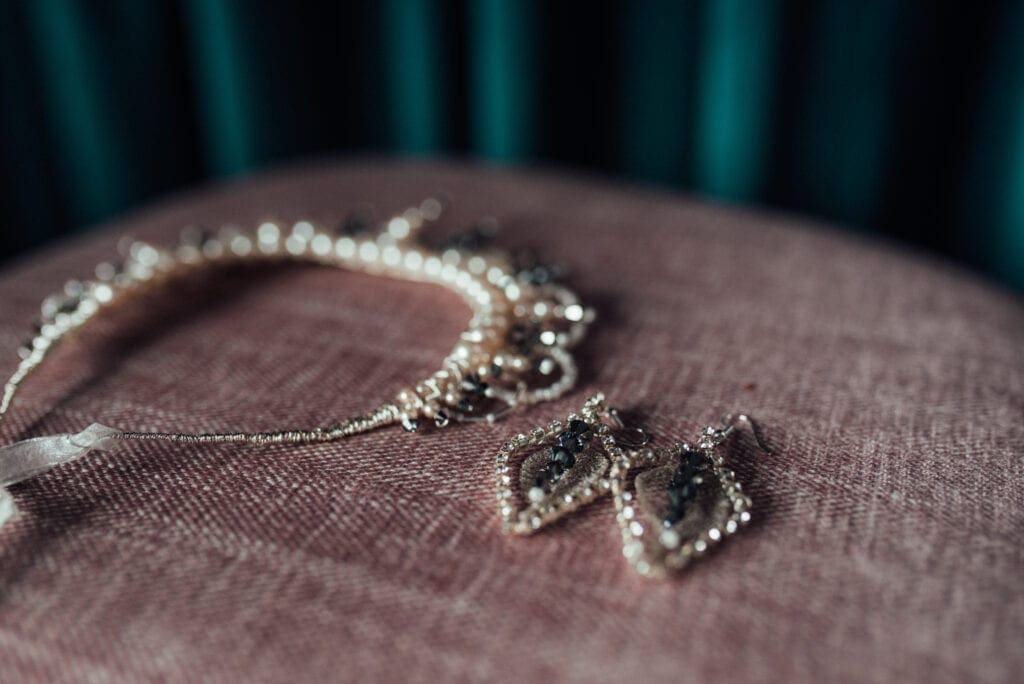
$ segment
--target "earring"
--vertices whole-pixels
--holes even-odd
[[[609,475],[611,460],[609,456],[619,448],[612,429],[604,420],[617,418],[615,411],[606,406],[604,395],[599,393],[586,401],[579,413],[570,413],[564,422],[556,420],[528,432],[515,435],[502,446],[496,458],[496,484],[498,508],[503,531],[510,534],[527,535],[610,492],[612,487]]]
[[[750,520],[752,501],[743,491],[732,470],[728,469],[719,448],[735,431],[738,423],[748,424],[759,447],[767,454],[771,453],[762,440],[756,425],[748,416],[742,415],[726,416],[721,427],[708,426],[701,431],[695,446],[681,442],[670,447],[627,451],[619,449],[613,458],[609,476],[617,520],[622,535],[624,556],[642,576],[663,577],[684,567],[726,536],[731,535]],[[630,474],[641,469],[629,487]]]
[[[721,427],[708,426],[700,433],[695,446],[682,442],[669,447],[648,448],[649,434],[644,429],[627,427],[616,410],[607,406],[603,393],[587,399],[580,413],[570,413],[564,422],[558,420],[513,437],[500,448],[496,458],[497,503],[504,533],[526,536],[604,495],[611,492],[622,537],[624,556],[641,575],[661,578],[681,568],[750,520],[751,499],[744,492],[733,471],[727,468],[719,449],[742,422],[749,426],[760,449],[770,454],[755,423],[747,415],[726,416]]]

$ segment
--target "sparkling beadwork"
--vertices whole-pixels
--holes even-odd
[[[71,281],[61,292],[46,299],[41,309],[45,332],[18,350],[21,362],[5,386],[0,401],[0,417],[5,414],[21,381],[44,361],[50,348],[99,310],[120,300],[122,293],[148,282],[164,282],[154,276],[207,265],[288,258],[440,285],[460,295],[473,311],[470,325],[441,364],[441,370],[370,412],[321,428],[254,433],[233,432],[196,435],[181,432],[164,436],[192,443],[298,443],[326,441],[393,424],[414,432],[425,418],[442,427],[450,421],[494,421],[511,408],[553,400],[575,385],[578,370],[568,349],[582,338],[593,316],[565,286],[551,283],[540,286],[514,278],[520,264],[516,257],[491,248],[478,251],[492,240],[496,224],[492,221],[480,222],[464,235],[445,242],[426,238],[421,231],[425,222],[436,219],[441,209],[437,201],[429,201],[376,224],[368,212],[357,209],[333,231],[307,219],[290,222],[262,221],[250,235],[231,225],[215,231],[203,228],[183,231],[181,243],[167,250],[128,238],[121,251],[127,256],[123,264],[105,263],[96,268],[95,280]],[[555,345],[542,349],[550,374],[532,376],[531,369],[540,358],[533,355],[542,331],[555,331]],[[128,438],[142,438],[146,433],[126,433]]]

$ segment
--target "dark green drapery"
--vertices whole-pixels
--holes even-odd
[[[300,155],[353,152],[466,155],[511,163],[541,162],[586,167],[735,202],[791,208],[882,234],[960,259],[1018,288],[1024,287],[1024,2],[955,4],[918,1],[651,0],[628,2],[544,2],[525,0],[385,0],[373,3],[285,3],[214,0],[145,1],[7,0],[0,3],[0,123],[3,127],[0,248],[4,257],[175,188],[209,177],[227,176]]]

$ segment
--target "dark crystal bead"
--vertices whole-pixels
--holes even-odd
[[[465,377],[462,382],[462,389],[467,392],[476,395],[483,395],[488,388],[487,384],[483,382],[479,376],[475,374],[470,374]]]
[[[532,284],[540,285],[556,281],[565,276],[565,270],[561,265],[542,263],[535,253],[528,251],[522,251],[513,255],[513,264],[516,270],[518,277]]]
[[[450,419],[446,411],[438,411],[436,415],[434,420],[437,427],[445,427],[450,423]]]
[[[575,419],[569,422],[568,430],[573,436],[580,437],[589,431],[589,426],[584,420]]]
[[[497,232],[497,223],[493,221],[482,221],[463,230],[453,233],[436,244],[439,249],[479,250],[491,244]]]
[[[694,474],[692,470],[686,467],[680,467],[674,472],[671,480],[670,487],[681,487],[692,480]]]
[[[558,462],[554,462],[548,465],[548,471],[551,483],[553,483],[558,481],[564,473],[564,469]]]
[[[472,227],[463,234],[463,241],[470,249],[479,249],[491,243],[493,236],[488,234],[481,226],[477,225]]]
[[[670,527],[684,517],[690,503],[696,494],[696,486],[692,483],[687,483],[681,486],[672,486],[667,490],[668,508],[663,523],[666,527]]]
[[[475,237],[471,232],[463,232],[452,235],[446,242],[444,246],[450,249],[475,250],[478,248]]]
[[[526,278],[526,282],[536,285],[544,285],[552,281],[551,271],[546,266],[538,266],[525,272]]]
[[[490,372],[492,377],[496,378],[496,379],[501,377],[503,373],[503,367],[495,363],[492,363],[490,367]]]
[[[468,399],[464,398],[457,403],[456,408],[459,412],[465,414],[472,413],[474,409],[472,403]]]
[[[445,247],[449,249],[455,249],[472,250],[476,249],[475,241],[471,233],[464,232],[460,232],[450,236],[444,244]]]
[[[694,498],[697,492],[696,485],[692,482],[688,482],[680,486],[671,486],[667,493],[670,506],[673,510],[682,509],[690,501]]]
[[[365,213],[357,212],[350,215],[338,225],[336,233],[343,236],[355,236],[367,233],[372,228],[372,221]]]
[[[539,340],[539,331],[535,325],[530,325],[518,323],[509,330],[508,339],[510,346],[519,353],[523,355],[529,355],[533,348]]]
[[[701,470],[704,464],[705,458],[703,454],[697,451],[682,449],[680,456],[680,460],[672,479],[672,486],[680,487],[693,480]]]
[[[568,432],[563,432],[558,438],[558,446],[574,454],[581,452],[586,447],[586,442],[582,438],[574,436]]]
[[[692,480],[700,472],[700,466],[699,462],[696,463],[691,459],[684,456],[680,461],[673,475],[673,483],[680,486]]]
[[[480,220],[473,225],[472,229],[477,236],[486,244],[492,242],[497,236],[499,229],[498,221],[493,218],[488,217]]]
[[[561,446],[556,446],[551,449],[549,457],[549,463],[559,465],[562,470],[566,470],[574,466],[576,461],[575,457],[571,451]]]
[[[680,456],[680,467],[686,466],[693,470],[698,470],[704,465],[705,459],[705,455],[698,451],[690,449],[682,449]]]

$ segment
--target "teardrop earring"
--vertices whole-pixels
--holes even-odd
[[[622,535],[624,556],[641,575],[660,577],[681,569],[725,537],[731,535],[751,519],[751,500],[726,464],[720,448],[742,422],[749,426],[760,449],[770,455],[755,422],[744,414],[725,416],[722,427],[708,426],[701,431],[695,445],[680,442],[672,446],[623,452],[614,460],[609,474],[617,521]],[[630,474],[641,470],[634,476],[630,487]]]
[[[496,494],[503,532],[525,536],[611,491],[611,485],[608,475],[611,463],[608,455],[617,447],[611,429],[604,421],[609,413],[602,394],[597,394],[586,401],[579,413],[569,413],[565,421],[555,420],[544,426],[514,436],[501,447],[496,458]]]

